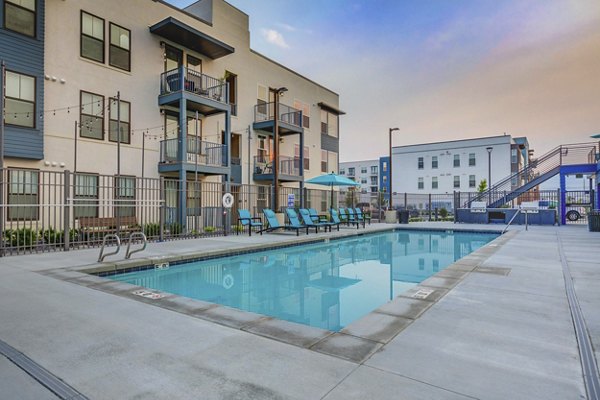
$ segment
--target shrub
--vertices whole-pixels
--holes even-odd
[[[176,222],[171,224],[170,223],[169,230],[170,234],[173,235],[178,235],[182,233],[182,225]]]
[[[442,219],[446,219],[448,215],[448,212],[446,208],[442,207],[439,211],[439,215]]]
[[[148,237],[159,236],[160,232],[160,224],[154,223],[149,223],[145,225],[144,224],[143,230],[144,234]]]
[[[215,232],[216,230],[216,228],[212,226],[208,226],[204,227],[204,232],[209,233]]]
[[[46,230],[40,231],[40,236],[44,241],[44,243],[49,244],[64,244],[64,230],[55,230],[54,228],[50,228]],[[78,231],[75,229],[69,229],[69,238],[70,242],[76,241],[78,237]]]
[[[22,228],[18,229],[9,229],[4,232],[5,241],[9,243],[11,247],[27,247],[37,243],[39,237],[39,233],[37,231],[30,228]]]

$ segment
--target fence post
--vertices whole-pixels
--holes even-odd
[[[4,236],[5,218],[4,220],[5,214],[5,208],[6,202],[4,201],[5,185],[6,180],[4,179],[5,175],[5,170],[2,168],[0,168],[0,257],[4,256]],[[1,153],[0,157],[2,157]]]
[[[561,225],[562,219],[562,214],[561,195],[561,189],[557,189],[557,199],[556,203],[557,217],[557,221],[559,226]]]
[[[231,225],[231,212],[232,208],[226,209],[223,204],[224,224],[224,236],[227,236]],[[226,193],[230,193],[231,188],[230,187],[230,182],[226,180],[225,185],[225,191]],[[251,229],[251,227],[248,228]]]
[[[457,223],[457,219],[458,209],[461,205],[460,204],[460,200],[461,194],[460,196],[460,191],[454,191],[453,208],[453,217],[454,223]]]
[[[64,175],[63,188],[63,233],[64,247],[64,251],[68,251],[70,247],[70,200],[70,170],[65,170],[63,174]]]
[[[428,207],[429,221],[431,221],[432,213],[432,196],[430,192],[428,195]]]
[[[405,192],[404,195],[404,210],[407,210],[407,192]]]
[[[162,242],[164,241],[165,214],[166,210],[165,197],[165,187],[164,185],[165,183],[163,175],[159,179],[159,241]]]

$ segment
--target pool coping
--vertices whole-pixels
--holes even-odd
[[[485,245],[457,261],[359,319],[351,323],[338,332],[322,329],[190,298],[109,279],[96,275],[111,272],[116,272],[149,265],[158,262],[183,262],[208,259],[313,243],[321,243],[340,239],[401,230],[440,232],[452,231],[486,233],[501,233],[494,230],[459,229],[441,229],[392,225],[388,228],[370,232],[356,231],[335,232],[335,236],[298,238],[292,242],[272,243],[268,246],[254,244],[232,249],[221,249],[103,263],[39,271],[40,274],[133,300],[146,303],[193,317],[281,342],[362,364],[425,313],[471,273],[495,273],[479,266],[516,234],[516,231],[508,231]],[[511,271],[499,271],[505,275]]]

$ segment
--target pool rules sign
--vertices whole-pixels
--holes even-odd
[[[233,206],[234,198],[232,194],[230,193],[225,193],[223,196],[222,201],[223,207],[228,209],[232,207]]]

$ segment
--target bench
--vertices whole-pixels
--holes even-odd
[[[101,239],[100,235],[104,236],[104,234],[112,233],[116,233],[118,228],[119,233],[129,233],[136,231],[140,231],[141,229],[135,216],[123,216],[119,217],[79,217],[79,227],[81,232],[89,241],[90,237],[98,236],[93,239]]]

